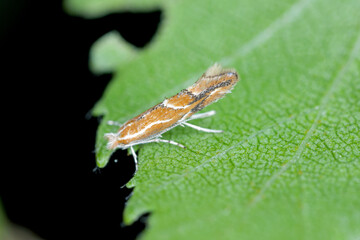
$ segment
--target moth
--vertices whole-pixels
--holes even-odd
[[[189,127],[201,131],[211,133],[219,133],[223,130],[215,130],[201,127],[188,123],[188,121],[212,116],[217,112],[213,111],[197,114],[195,114],[207,106],[219,100],[232,90],[235,85],[239,80],[238,73],[233,69],[225,69],[216,63],[205,71],[205,73],[191,86],[181,91],[177,94],[169,98],[122,124],[110,120],[107,124],[114,125],[119,125],[120,127],[118,131],[114,133],[107,133],[103,136],[108,140],[107,149],[125,149],[130,148],[135,162],[136,169],[137,171],[137,156],[132,146],[155,142],[163,142],[175,145],[185,149],[185,145],[169,140],[162,139],[162,134],[177,126]]]

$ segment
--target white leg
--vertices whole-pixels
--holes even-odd
[[[170,140],[158,139],[154,139],[154,142],[163,142],[172,144],[178,146],[182,148],[187,148],[185,146],[176,142]]]
[[[195,114],[190,117],[184,121],[191,121],[189,120],[204,118],[212,116],[216,114],[216,111],[214,110],[211,111],[203,113]]]
[[[184,123],[180,123],[182,124],[195,129],[201,131],[211,133],[220,133],[224,131],[222,130],[216,130],[204,128],[197,126],[186,122],[182,122]]]
[[[109,120],[108,122],[107,120],[107,124],[109,125],[120,126],[118,127],[122,126],[122,124],[118,122]]]
[[[170,140],[165,140],[156,138],[154,139],[153,139],[145,141],[144,141],[137,144],[142,144],[154,142],[163,142],[172,144],[178,146],[182,148],[187,148],[181,144],[178,143]],[[135,165],[135,171],[134,175],[137,172],[138,168],[137,156],[133,148],[133,146],[129,146],[134,159]]]
[[[143,144],[155,142],[163,142],[172,144],[178,146],[182,148],[186,148],[185,146],[176,142],[170,140],[166,140],[157,138],[149,140],[147,140],[142,142],[136,143],[139,144]]]
[[[138,168],[137,156],[132,146],[130,146],[131,152],[133,156],[135,164],[135,173],[134,174],[137,172]]]

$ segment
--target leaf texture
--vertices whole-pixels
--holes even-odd
[[[216,110],[217,114],[209,119],[194,120],[194,124],[204,127],[224,130],[223,134],[209,134],[178,127],[163,135],[164,139],[170,139],[188,146],[186,150],[171,145],[154,143],[141,146],[139,153],[139,170],[128,186],[136,186],[125,210],[125,222],[130,223],[146,212],[151,212],[143,239],[359,239],[360,233],[360,88],[360,2],[356,0],[337,1],[333,0],[239,1],[198,1],[184,0],[164,3],[152,2],[162,8],[165,14],[160,33],[150,47],[141,52],[124,67],[119,66],[117,73],[101,99],[94,108],[94,114],[105,116],[98,129],[97,160],[100,167],[105,166],[111,153],[105,147],[104,133],[117,130],[105,124],[108,119],[124,122],[192,84],[213,63],[218,62],[227,67],[234,67],[241,76],[241,80],[231,94],[205,110]],[[68,0],[75,3],[81,0]]]

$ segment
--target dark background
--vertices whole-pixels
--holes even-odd
[[[106,168],[93,172],[95,165],[94,147],[96,131],[100,118],[86,118],[87,114],[101,96],[112,75],[93,76],[88,69],[88,55],[91,44],[104,34],[112,30],[117,30],[127,40],[138,48],[145,47],[156,33],[161,17],[161,11],[137,13],[124,12],[90,20],[67,15],[63,10],[61,1],[17,1],[7,0],[1,2],[0,8],[1,24],[1,67],[2,99],[3,140],[0,170],[0,197],[6,214],[11,222],[26,227],[44,239],[134,239],[146,226],[146,215],[130,226],[122,226],[122,217],[125,201],[132,190],[120,187],[130,179],[134,171],[133,159],[123,151],[116,152],[114,158],[121,159],[116,163],[111,160]]]

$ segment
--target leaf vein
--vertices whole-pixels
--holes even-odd
[[[346,71],[347,71],[350,65],[355,59],[357,54],[360,50],[360,33],[356,40],[354,45],[351,49],[349,56],[346,62],[340,69],[334,79],[328,90],[327,90],[322,98],[321,103],[318,109],[318,113],[309,130],[306,134],[303,140],[300,144],[292,159],[285,164],[282,168],[269,179],[255,196],[250,203],[250,206],[253,206],[261,200],[265,192],[274,182],[274,181],[295,163],[299,160],[307,144],[315,131],[315,130],[319,123],[319,121],[326,113],[326,107],[329,101],[331,96],[336,89]]]

